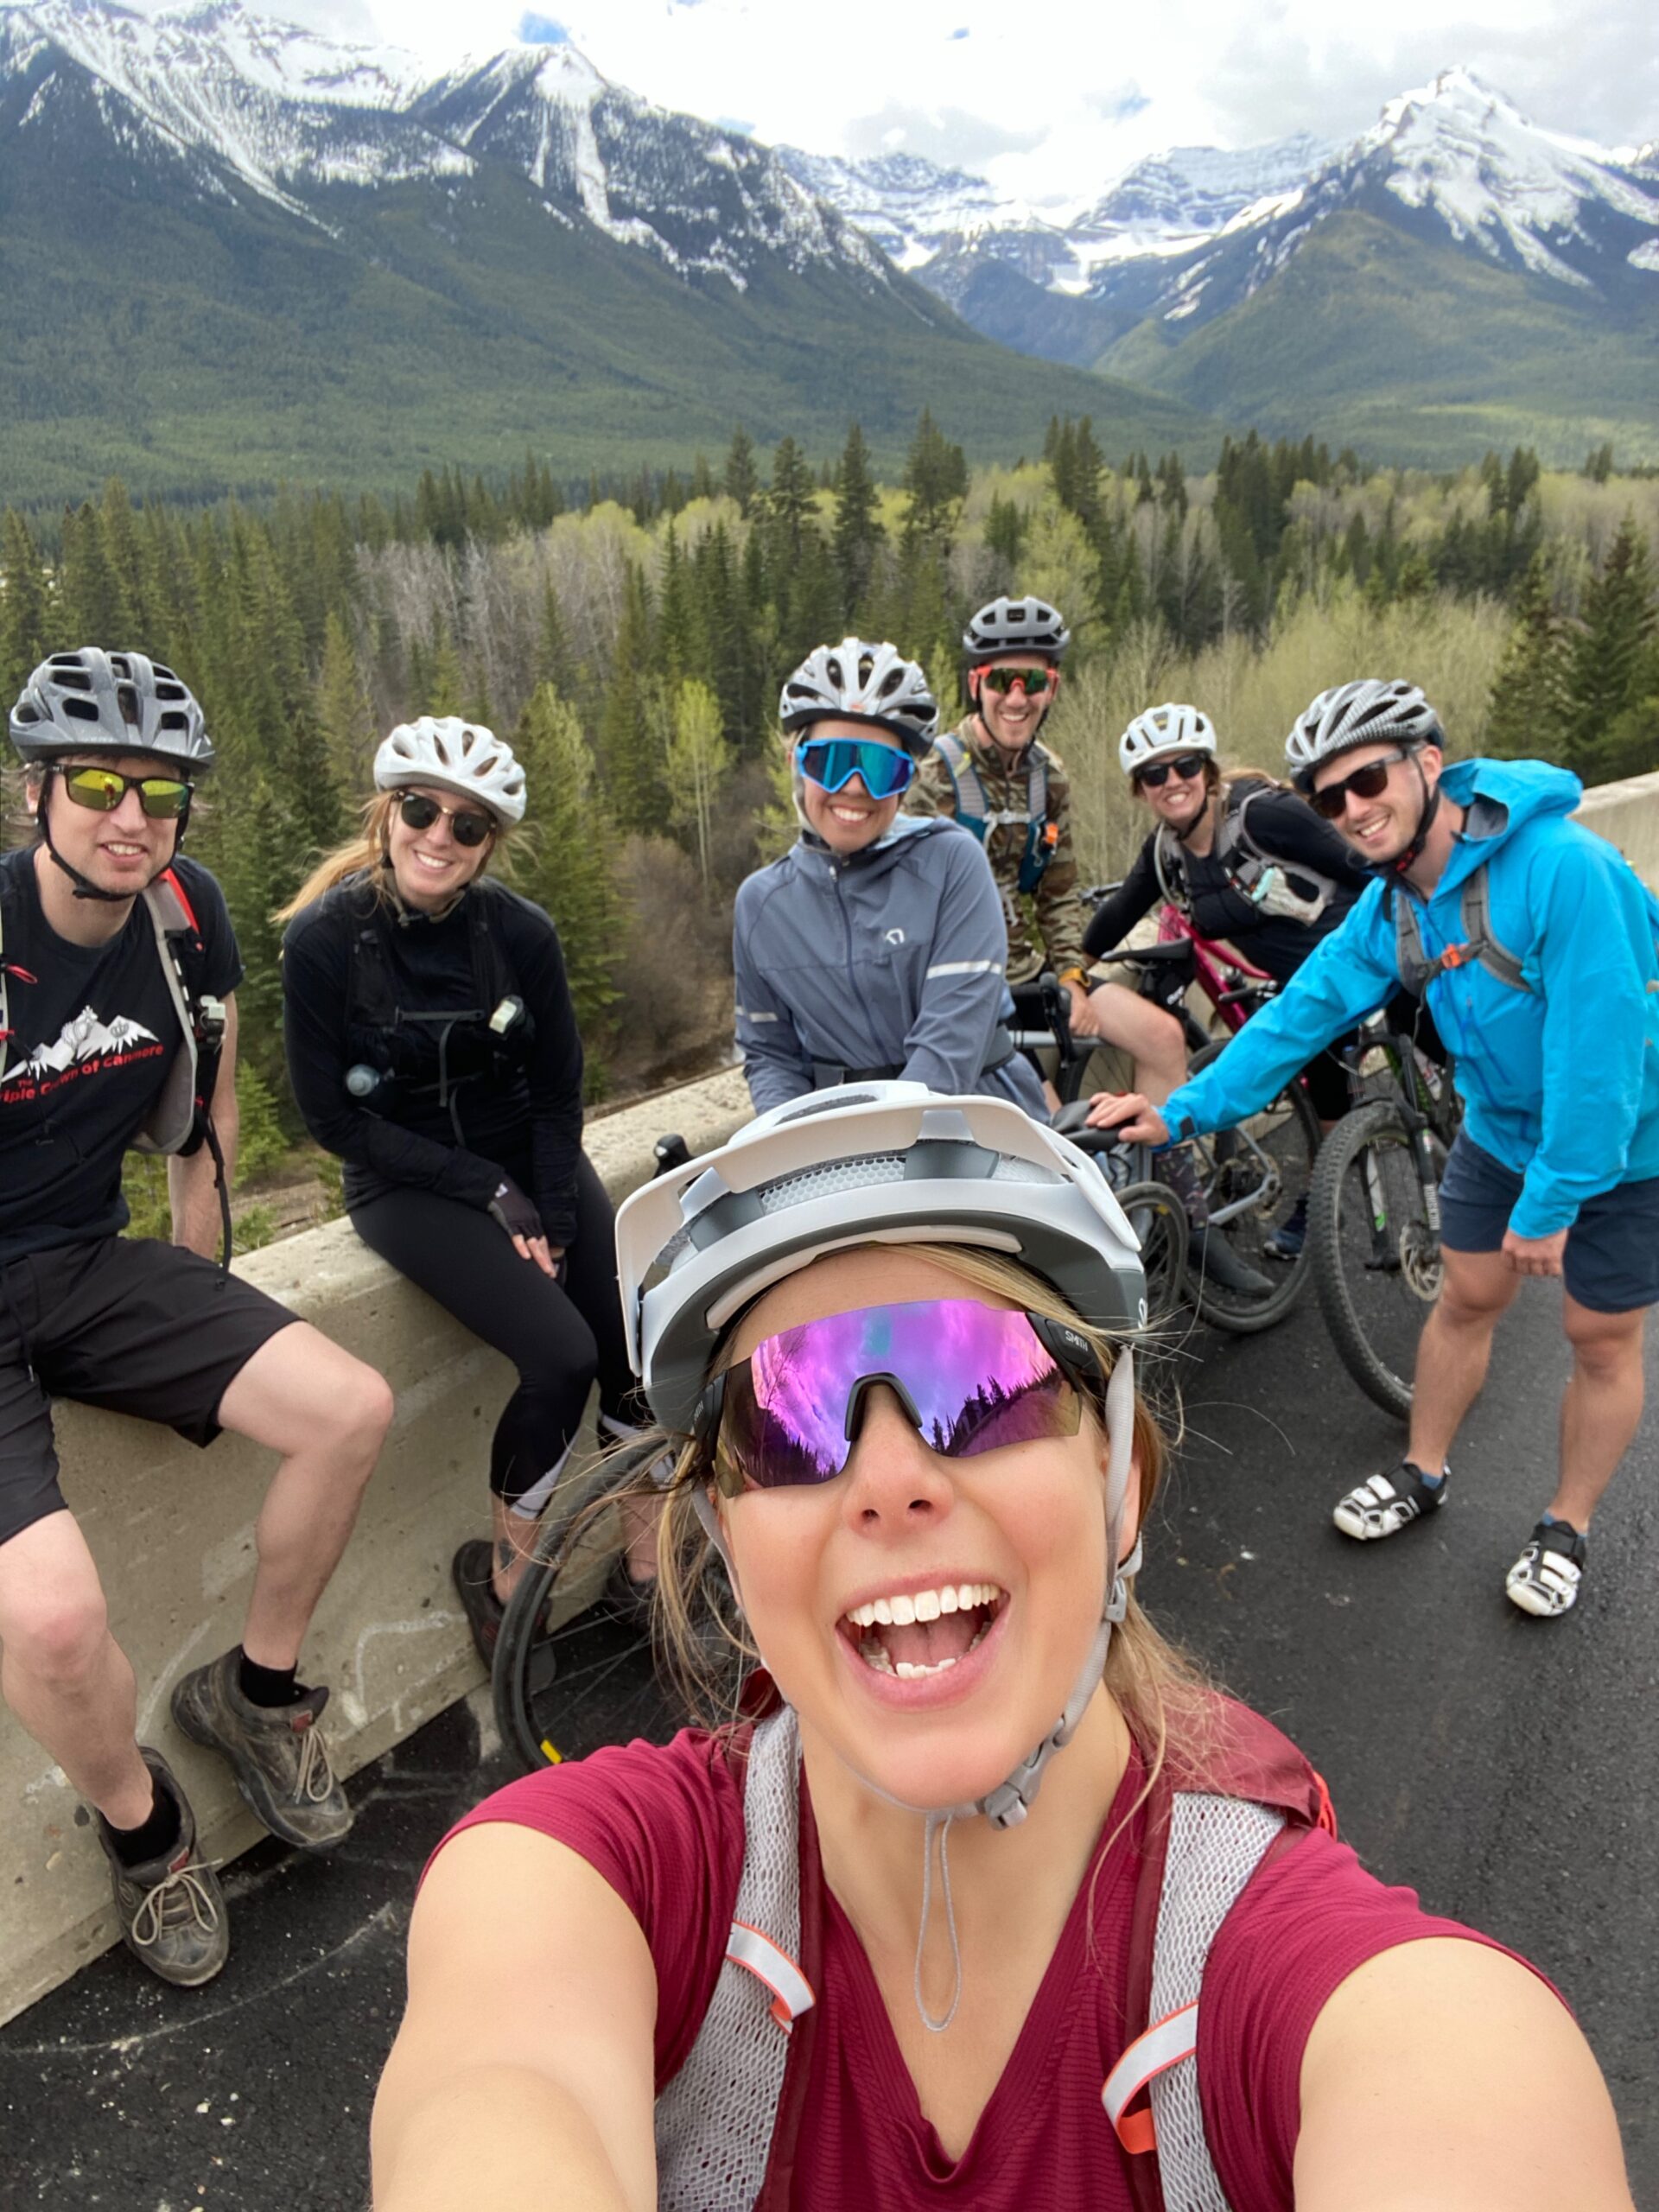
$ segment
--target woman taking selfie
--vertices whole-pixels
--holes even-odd
[[[1141,1613],[1132,1587],[1163,1446],[1134,1389],[1129,1338],[1144,1308],[1140,1264],[1122,1216],[1091,1162],[1007,1102],[874,1084],[794,1101],[626,1203],[618,1224],[625,1312],[652,1409],[685,1443],[667,1509],[662,1590],[670,1622],[702,1544],[723,1551],[762,1667],[736,1726],[601,1751],[511,1785],[454,1830],[429,1866],[410,1931],[410,2005],[379,2090],[373,2137],[377,2212],[454,2212],[482,2203],[594,2208],[1102,2207],[1228,2205],[1237,2212],[1456,2207],[1462,2212],[1630,2212],[1614,2118],[1589,2050],[1551,1988],[1516,1959],[1374,1880],[1325,1827],[1318,1777],[1268,1722],[1199,1688]]]
[[[525,781],[510,748],[486,728],[448,716],[397,727],[379,747],[362,834],[324,859],[283,914],[286,1050],[295,1095],[313,1137],[343,1160],[346,1207],[363,1241],[516,1364],[519,1380],[495,1427],[490,1458],[492,1539],[462,1545],[453,1570],[480,1655],[489,1664],[502,1607],[578,1428],[595,1372],[601,1383],[601,1426],[625,1435],[630,1380],[617,1306],[611,1205],[582,1148],[582,1057],[556,931],[548,914],[489,876],[487,865],[525,814]]]

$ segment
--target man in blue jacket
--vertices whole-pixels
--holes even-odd
[[[1100,1098],[1090,1118],[1142,1141],[1166,1142],[1237,1124],[1262,1104],[1318,1050],[1382,1003],[1402,982],[1421,990],[1452,1055],[1466,1113],[1441,1183],[1443,1288],[1420,1339],[1408,1456],[1395,1471],[1371,1476],[1338,1503],[1335,1525],[1360,1541],[1390,1536],[1443,1503],[1452,1440],[1484,1380],[1494,1328],[1524,1275],[1564,1276],[1564,1327],[1574,1357],[1562,1412],[1560,1467],[1554,1497],[1506,1579],[1507,1595],[1530,1615],[1558,1618],[1577,1601],[1591,1516],[1637,1429],[1642,1408],[1643,1315],[1659,1293],[1659,906],[1611,845],[1567,819],[1583,795],[1577,778],[1547,763],[1477,760],[1444,766],[1440,721],[1420,690],[1402,683],[1358,682],[1320,694],[1286,743],[1294,779],[1376,871],[1379,880],[1272,1002],[1251,1020],[1213,1066],[1175,1092],[1160,1113],[1138,1097]]]

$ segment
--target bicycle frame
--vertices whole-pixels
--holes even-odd
[[[1437,1239],[1441,1228],[1438,1175],[1430,1147],[1431,1135],[1449,1145],[1446,1108],[1451,1094],[1447,1075],[1447,1100],[1437,1100],[1424,1075],[1414,1039],[1406,1031],[1376,1018],[1363,1027],[1359,1041],[1346,1052],[1351,1103],[1355,1109],[1386,1096],[1398,1109],[1409,1137],[1412,1153],[1422,1188],[1426,1217]],[[1367,1153],[1363,1172],[1375,1235],[1382,1238],[1387,1232],[1387,1209],[1374,1159]],[[1361,1064],[1370,1053],[1381,1051],[1387,1068],[1385,1088],[1367,1090]]]

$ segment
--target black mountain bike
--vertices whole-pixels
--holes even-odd
[[[1318,1302],[1342,1362],[1360,1388],[1383,1409],[1405,1418],[1411,1409],[1417,1338],[1442,1285],[1439,1183],[1462,1115],[1450,1073],[1427,1057],[1407,1031],[1378,1015],[1348,1054],[1354,1104],[1321,1145],[1311,1185],[1307,1236]]]

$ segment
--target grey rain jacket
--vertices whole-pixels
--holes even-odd
[[[804,836],[782,858],[746,879],[736,895],[734,940],[737,1040],[757,1113],[804,1095],[835,1078],[825,1071],[891,1069],[945,1096],[981,1092],[1007,1098],[1039,1120],[1048,1119],[1040,1084],[1031,1063],[1017,1052],[991,1071],[983,1065],[998,1029],[1013,1014],[1004,975],[1007,942],[1001,902],[988,859],[976,839],[953,821],[899,816],[887,836],[855,855],[836,856],[817,837]]]

